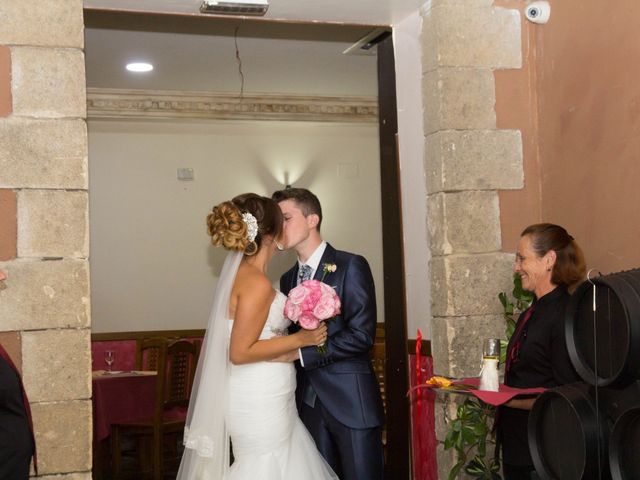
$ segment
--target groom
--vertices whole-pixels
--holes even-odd
[[[320,232],[322,213],[319,199],[307,189],[290,188],[273,193],[272,197],[280,206],[284,219],[285,249],[294,248],[298,256],[298,262],[280,278],[280,290],[286,294],[300,282],[311,278],[321,280],[326,267],[336,266],[336,270],[325,274],[324,282],[334,288],[341,300],[341,314],[328,322],[328,337],[325,354],[320,353],[316,347],[303,347],[299,353],[296,398],[300,417],[313,437],[320,452],[342,480],[381,480],[383,476],[383,453],[381,432],[384,416],[379,386],[370,361],[369,352],[375,340],[376,324],[376,311],[374,283],[368,263],[362,256],[336,250],[322,239]]]

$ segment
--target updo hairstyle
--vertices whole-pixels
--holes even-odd
[[[278,239],[281,235],[283,222],[281,210],[275,202],[269,198],[252,193],[247,193],[235,197],[230,201],[223,202],[213,207],[212,211],[207,217],[207,223],[208,233],[211,237],[211,241],[214,246],[221,246],[228,250],[242,252],[246,255],[254,255],[260,249],[264,235]],[[249,241],[247,225],[242,217],[242,213],[250,213],[256,218],[258,226],[258,233],[253,241]]]
[[[586,272],[586,266],[584,256],[582,250],[574,239],[563,227],[549,223],[533,224],[528,227],[522,232],[521,236],[529,235],[531,239],[531,244],[533,249],[540,258],[552,250],[556,252],[556,261],[553,268],[551,282],[555,285],[564,285],[570,289],[574,287],[585,278]]]

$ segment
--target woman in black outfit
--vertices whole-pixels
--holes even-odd
[[[566,346],[564,330],[564,313],[570,297],[569,290],[584,278],[586,269],[582,250],[564,228],[551,224],[538,224],[527,227],[522,233],[517,249],[514,271],[521,277],[523,288],[535,294],[535,299],[531,307],[520,315],[507,349],[507,359],[505,365],[505,384],[515,388],[554,387],[580,380],[572,366]],[[498,434],[502,448],[504,476],[506,480],[528,480],[537,478],[528,446],[527,435],[527,424],[529,412],[536,398],[514,398],[499,409]]]
[[[27,401],[23,391],[22,383],[18,371],[1,344],[0,347],[0,480],[25,480],[29,478],[29,470],[31,458],[35,451],[35,445],[27,411]],[[0,270],[0,285],[5,277],[4,273]]]

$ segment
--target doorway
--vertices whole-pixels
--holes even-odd
[[[340,125],[345,139],[361,141],[349,145],[353,152],[367,152],[364,156],[375,161],[371,164],[345,160],[331,166],[353,183],[354,175],[361,179],[372,173],[373,167],[377,169],[375,188],[375,202],[369,202],[369,206],[379,204],[379,210],[372,208],[355,209],[350,217],[361,218],[364,212],[375,213],[378,220],[365,221],[365,225],[377,225],[370,230],[378,229],[377,237],[371,243],[371,249],[380,248],[379,263],[371,262],[375,271],[379,294],[379,318],[384,320],[384,328],[387,345],[386,366],[388,412],[392,412],[388,426],[387,478],[409,478],[409,435],[408,408],[404,394],[407,389],[406,315],[404,306],[403,259],[396,141],[397,123],[393,117],[395,92],[395,83],[389,83],[394,76],[392,40],[389,36],[378,48],[378,58],[354,57],[354,62],[371,63],[375,89],[369,96],[378,97],[382,125],[375,134],[378,151],[365,149],[371,147],[371,128],[378,129],[378,123],[345,117],[333,125]],[[87,28],[125,35],[132,32],[161,33],[172,35],[210,36],[217,33],[228,41],[224,51],[234,59],[234,69],[225,73],[227,78],[215,83],[223,93],[239,95],[246,99],[250,97],[252,76],[246,56],[251,47],[243,46],[244,41],[270,42],[275,41],[283,42],[293,39],[302,44],[315,41],[319,38],[329,38],[335,43],[361,37],[363,33],[371,31],[372,27],[358,26],[279,24],[245,20],[130,13],[85,9],[85,23]],[[150,122],[161,126],[160,137],[171,139],[172,135],[192,135],[190,148],[194,148],[195,140],[210,136],[212,126],[223,129],[221,135],[236,135],[244,129],[237,142],[251,135],[261,135],[266,138],[274,133],[259,133],[263,128],[259,115],[252,119],[197,118],[198,100],[190,98],[185,101],[195,101],[194,112],[177,111],[184,116],[177,127],[175,119],[167,118],[167,112],[153,111],[153,100],[136,98],[132,92],[120,92],[119,104],[111,98],[101,97],[89,91],[89,120],[90,162],[95,141],[111,142],[112,147],[122,154],[127,144],[123,142],[113,142],[115,138],[131,137],[132,126],[141,129],[140,136],[147,138],[151,135]],[[322,169],[311,167],[297,173],[293,165],[305,161],[294,157],[282,162],[280,172],[273,172],[268,162],[262,162],[262,167],[255,176],[256,188],[262,188],[265,194],[290,183],[311,187],[309,182],[322,176]],[[138,177],[125,168],[114,173],[113,184],[107,190],[123,192],[126,182],[134,182],[130,191],[139,191],[136,186],[148,181],[157,182],[162,191],[162,179],[154,175],[154,159],[156,166],[162,162],[162,150],[144,166]],[[158,245],[159,240],[172,229],[167,227],[156,232],[150,231],[153,225],[144,223],[148,218],[143,210],[134,213],[133,219],[138,222],[137,234],[146,229],[150,234],[122,265],[135,265],[139,258],[140,249],[151,250]],[[358,228],[352,230],[336,227],[335,234],[328,237],[341,248],[361,253],[371,260],[377,255],[363,250],[361,233]],[[109,277],[101,279],[92,263],[92,297],[97,310],[103,305],[110,305],[108,311],[94,313],[94,317],[102,331],[123,329],[116,326],[100,327],[100,317],[114,315],[112,301],[101,301],[100,292],[105,290]],[[106,252],[112,253],[117,237],[106,237],[107,232],[93,232],[94,212],[92,210],[92,261],[100,262],[101,252],[105,252],[102,262],[113,265],[113,257],[109,258]],[[174,203],[175,211],[167,207],[162,211],[173,219],[173,225],[179,225],[178,231],[191,232],[196,230],[190,223],[182,224],[180,203]],[[193,188],[194,183],[178,183],[174,177],[164,190],[179,202],[181,194]],[[306,135],[297,125],[295,110],[289,120],[280,120],[294,131],[288,134],[290,139]],[[220,259],[206,258],[196,267],[203,277],[211,277],[211,267]],[[173,271],[176,277],[168,280],[161,292],[178,288],[175,278],[189,278],[189,272]],[[119,197],[126,205],[149,205],[150,197]],[[287,109],[283,99],[287,92],[279,92],[275,78],[270,89],[280,96],[271,108]],[[132,329],[138,330],[169,329],[171,325],[146,324]],[[316,134],[323,130],[328,131],[332,128],[321,119],[312,124]],[[259,103],[255,97],[251,102],[246,102],[236,113],[242,115]],[[247,186],[246,177],[244,183],[225,182],[234,194]],[[141,153],[143,144],[134,138],[127,151]],[[176,318],[199,318],[201,312],[195,311],[189,316],[183,311],[175,311]],[[352,110],[361,113],[370,107],[366,98]],[[172,40],[164,46],[180,57],[180,50]],[[317,83],[321,96],[339,95]],[[299,83],[303,89],[315,80],[306,79],[301,71]],[[156,114],[156,118],[140,117],[140,101],[147,113]],[[207,304],[205,297],[190,299],[189,305]],[[136,269],[122,276],[122,271],[112,273],[122,278],[135,278]],[[122,304],[131,311],[136,309],[135,298]],[[164,98],[163,102],[178,105],[183,98]],[[126,155],[114,155],[111,160],[114,164],[127,159]],[[292,257],[284,257],[280,268],[293,264]],[[157,285],[148,285],[150,297],[158,294]],[[113,203],[98,215],[113,215]],[[317,192],[323,201],[331,196],[331,191]],[[190,169],[189,165],[181,163],[173,165],[176,171],[180,168]],[[218,108],[222,102],[212,101],[206,108]],[[202,90],[194,80],[193,86],[181,90]],[[93,132],[102,133],[102,140],[92,139]],[[100,193],[101,188],[92,184],[90,192]],[[222,146],[207,144],[202,149],[209,147],[219,151]],[[91,168],[92,176],[100,173],[95,164]],[[99,208],[100,202],[92,200],[92,209]],[[195,178],[203,172],[200,166],[194,172]],[[102,249],[98,246],[101,240],[109,240]],[[211,201],[201,201],[205,208],[210,207]],[[151,260],[145,267],[151,269],[156,266]],[[87,57],[93,54],[91,48],[87,44]],[[334,104],[333,109],[347,108],[343,105]],[[258,153],[264,153],[265,144],[261,144]],[[189,250],[188,243],[177,255]],[[159,250],[152,258],[163,258]],[[144,317],[144,312],[140,311],[133,317]],[[223,115],[231,114],[221,106]],[[152,90],[166,90],[160,85]],[[92,79],[88,69],[87,76],[89,83]],[[179,161],[189,156],[186,151]],[[102,115],[98,122],[94,121],[97,115]],[[149,318],[158,319],[157,312]],[[282,69],[277,65],[272,65],[272,69]],[[286,155],[281,150],[274,155]],[[217,168],[220,172],[224,165],[220,164]],[[349,188],[347,180],[342,188]],[[206,211],[195,213],[201,217]],[[114,137],[114,130],[119,130],[118,135]],[[198,325],[185,325],[186,329]],[[355,232],[355,239],[348,237]],[[130,326],[131,317],[125,323]],[[208,295],[209,287],[203,290]],[[104,55],[110,55],[108,48]],[[106,46],[108,42],[98,42]],[[182,292],[180,298],[188,293]],[[95,114],[101,108],[101,113]]]

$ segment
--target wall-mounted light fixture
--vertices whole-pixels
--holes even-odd
[[[131,72],[138,73],[145,73],[153,70],[153,65],[147,62],[134,62],[126,64],[126,69]]]

